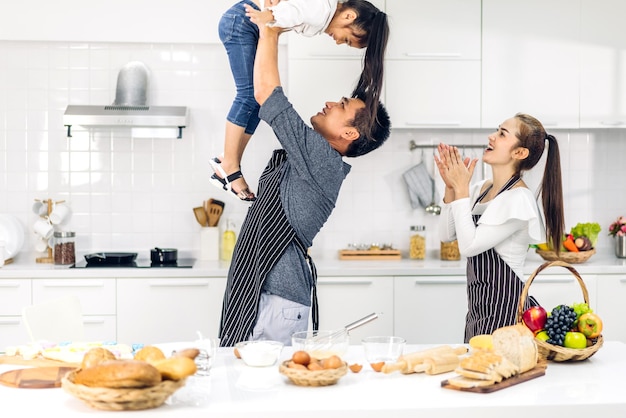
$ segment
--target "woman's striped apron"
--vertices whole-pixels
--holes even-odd
[[[517,311],[520,298],[524,285],[522,281],[493,248],[475,256],[467,257],[467,286],[468,312],[466,316],[466,324],[464,342],[468,343],[471,337],[481,334],[490,334],[497,328],[517,323]],[[520,180],[520,176],[513,176],[501,189],[498,194],[510,189]],[[537,304],[534,298],[530,297],[525,301],[524,308]],[[484,197],[491,188],[490,186],[482,193],[474,203],[474,207]],[[481,215],[472,215],[474,223],[477,227]]]
[[[286,150],[280,149],[274,151],[270,161],[259,179],[257,199],[250,208],[242,226],[233,255],[224,298],[220,331],[220,346],[233,346],[238,342],[249,339],[256,320],[261,290],[266,277],[291,242],[295,241],[309,262],[313,279],[312,310],[313,328],[318,329],[317,297],[315,284],[317,277],[315,267],[304,246],[296,235],[284,212],[280,197],[280,183],[283,173],[282,167],[287,158]]]

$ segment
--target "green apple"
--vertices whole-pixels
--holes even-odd
[[[547,341],[549,338],[549,336],[546,330],[540,330],[534,337],[542,341]]]
[[[578,349],[583,349],[587,347],[587,341],[586,337],[583,333],[579,332],[566,332],[563,346],[567,348]]]

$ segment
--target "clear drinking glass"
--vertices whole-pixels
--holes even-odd
[[[199,353],[195,360],[197,368],[196,376],[209,376],[211,368],[214,363],[217,352],[220,342],[219,338],[202,338],[195,341],[195,346],[199,351]]]

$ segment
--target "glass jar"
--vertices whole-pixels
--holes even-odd
[[[69,265],[75,263],[75,232],[64,232],[56,231],[53,236],[54,240],[53,256],[55,265]]]
[[[220,259],[223,261],[231,261],[234,249],[236,242],[236,235],[234,231],[234,223],[228,218],[226,228],[222,235],[221,246],[221,250]]]
[[[440,247],[440,256],[441,260],[449,261],[453,261],[460,260],[460,254],[458,246],[458,241],[454,240],[456,241],[446,242],[442,241]]]
[[[426,227],[423,225],[414,225],[410,227],[410,230],[409,259],[425,259],[426,253]]]

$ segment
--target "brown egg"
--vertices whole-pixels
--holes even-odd
[[[362,369],[363,366],[360,364],[353,364],[349,366],[350,370],[354,373],[359,373]]]
[[[311,362],[311,358],[309,354],[306,352],[301,350],[293,353],[292,358],[293,362],[297,364],[305,365],[305,366],[309,364]]]
[[[374,371],[379,372],[381,371],[383,366],[384,366],[385,362],[379,362],[377,363],[370,363],[370,365]]]
[[[340,368],[343,364],[342,360],[337,356],[333,355],[323,360],[323,365],[324,369],[335,369]]]
[[[237,348],[235,346],[234,350],[234,354],[236,358],[241,359],[241,356]]]
[[[300,364],[296,363],[292,360],[287,363],[287,367],[289,368],[296,369],[307,370],[307,366]]]
[[[325,370],[324,369],[324,368],[320,362],[318,361],[312,361],[307,365],[307,369],[313,371]]]

